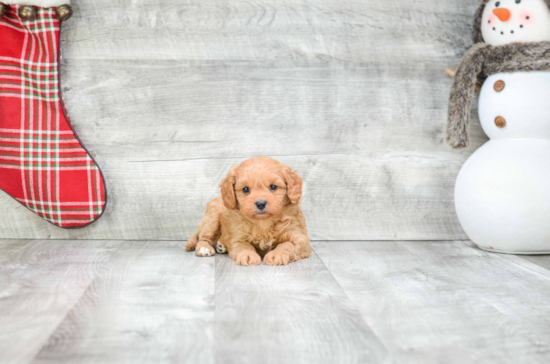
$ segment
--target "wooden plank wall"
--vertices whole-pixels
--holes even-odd
[[[445,66],[456,66],[470,44],[470,27],[478,0],[184,0],[74,0],[75,16],[64,24],[62,47],[65,54],[62,75],[64,95],[77,132],[102,167],[107,180],[110,200],[108,211],[98,223],[83,230],[67,231],[51,226],[5,195],[0,193],[0,238],[173,240],[189,238],[200,220],[207,202],[218,194],[217,185],[233,164],[259,154],[273,156],[298,170],[307,183],[303,204],[313,240],[441,240],[466,238],[455,216],[453,201],[454,180],[462,164],[475,149],[486,141],[474,109],[473,146],[464,152],[453,151],[442,142],[450,80],[444,73]]]

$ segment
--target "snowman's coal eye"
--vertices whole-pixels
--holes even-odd
[[[521,0],[517,0],[515,1],[517,4],[521,3]]]
[[[500,6],[500,2],[496,2],[495,5],[495,7],[499,7]]]

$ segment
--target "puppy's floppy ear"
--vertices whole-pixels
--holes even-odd
[[[287,185],[287,194],[289,199],[292,204],[299,204],[300,200],[302,196],[302,191],[303,181],[301,177],[295,172],[297,171],[293,171],[289,168],[285,168],[283,172],[284,179]]]
[[[223,203],[226,208],[232,210],[236,208],[237,204],[235,193],[236,174],[235,167],[233,167],[227,176],[222,182],[220,186]]]

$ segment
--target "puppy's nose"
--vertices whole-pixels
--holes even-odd
[[[264,210],[267,204],[267,201],[265,200],[259,200],[255,202],[257,209],[261,211]]]

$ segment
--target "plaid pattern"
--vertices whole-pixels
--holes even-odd
[[[60,24],[55,14],[55,8],[38,9],[37,19],[30,21],[22,21],[17,14],[19,6],[11,5],[0,22],[0,135],[0,188],[41,217],[62,228],[81,227],[91,223],[101,216],[106,204],[106,193],[103,179],[98,167],[80,143],[70,125],[59,93],[59,72],[58,61]]]

